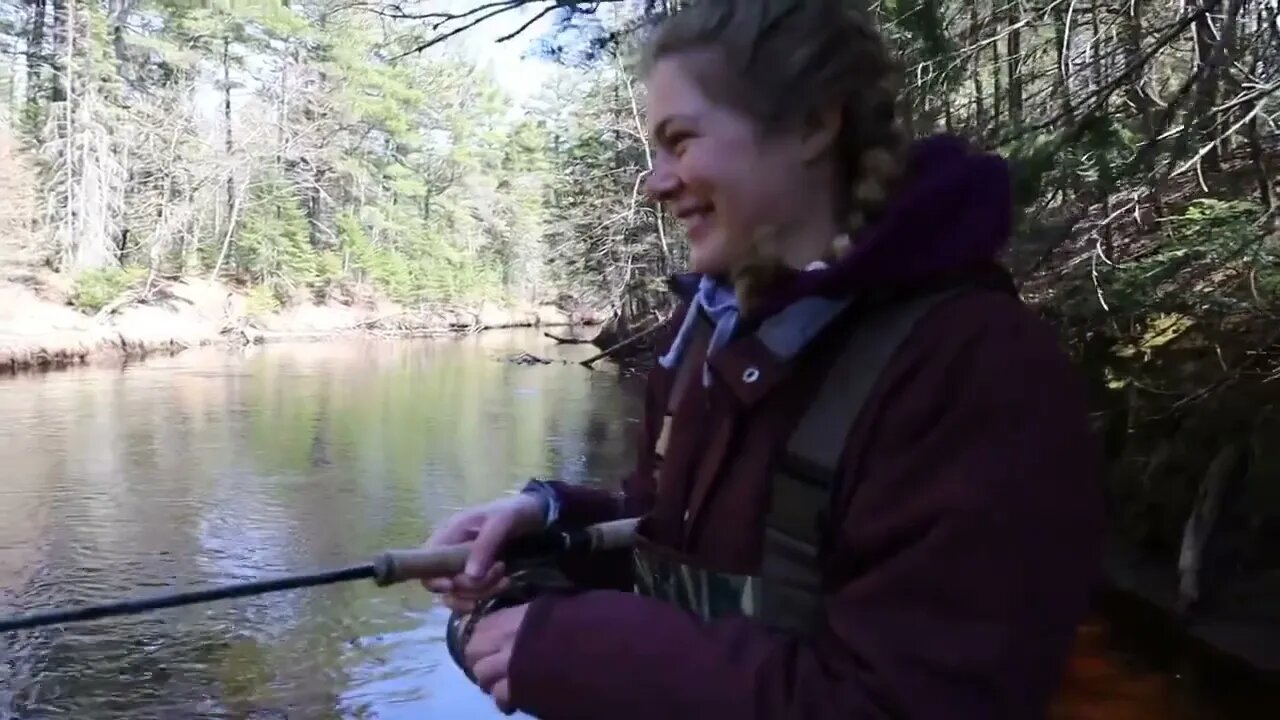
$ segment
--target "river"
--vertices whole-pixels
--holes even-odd
[[[0,606],[5,614],[106,601],[119,597],[322,569],[366,560],[383,548],[414,546],[455,509],[512,491],[533,475],[551,475],[582,481],[615,480],[628,464],[641,404],[614,372],[588,370],[576,364],[517,365],[501,358],[522,349],[549,357],[582,358],[594,348],[551,345],[534,331],[484,333],[460,339],[263,346],[237,352],[208,348],[115,369],[87,368],[0,380],[0,477]],[[447,613],[416,583],[385,590],[363,581],[35,631],[6,639],[0,675],[0,717],[260,717],[503,718],[454,667],[441,643]]]
[[[640,409],[638,387],[607,370],[591,371],[576,364],[520,365],[502,359],[519,351],[573,361],[593,351],[589,346],[554,346],[534,331],[503,331],[450,339],[264,346],[238,351],[208,348],[116,368],[88,367],[0,380],[0,613],[30,612],[183,588],[317,570],[363,561],[384,548],[416,545],[453,510],[512,491],[535,474],[611,484],[628,468]],[[503,718],[454,666],[443,648],[446,611],[415,583],[382,590],[360,581],[35,631],[0,639],[0,717],[187,718]],[[1088,631],[1053,719],[1192,718],[1249,717],[1207,707],[1189,696],[1174,671],[1138,671],[1107,652],[1098,632]]]

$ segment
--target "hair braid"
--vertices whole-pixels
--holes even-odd
[[[764,293],[788,269],[782,259],[781,250],[776,232],[773,228],[761,228],[756,231],[752,241],[746,244],[743,251],[735,263],[730,274],[730,281],[737,297],[740,310],[743,315],[751,315],[755,308],[758,300]]]
[[[902,177],[909,138],[897,111],[898,85],[897,69],[886,47],[870,24],[870,18],[855,13],[852,23],[859,28],[862,40],[862,64],[868,72],[856,79],[867,83],[860,87],[856,85],[846,92],[845,112],[842,140],[848,186],[844,218],[845,234],[833,244],[832,255],[836,260],[851,248],[859,233],[880,216]]]

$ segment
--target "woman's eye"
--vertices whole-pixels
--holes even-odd
[[[674,134],[668,138],[668,143],[673,153],[678,156],[682,154],[686,148],[688,143],[692,139],[691,135],[684,133]]]

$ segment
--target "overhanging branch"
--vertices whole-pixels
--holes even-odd
[[[459,12],[405,12],[401,5],[395,4],[373,10],[376,14],[390,19],[427,21],[430,36],[409,49],[392,57],[393,60],[424,51],[496,17],[530,7],[540,8],[533,18],[523,23],[516,30],[498,37],[495,42],[505,42],[520,36],[540,20],[556,10],[565,9],[578,10],[585,13],[594,12],[601,4],[626,2],[622,0],[493,0]]]

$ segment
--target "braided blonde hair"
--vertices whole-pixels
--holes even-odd
[[[717,57],[716,72],[706,72],[706,63],[694,66],[695,77],[706,96],[745,113],[758,122],[765,133],[796,127],[836,104],[843,119],[838,141],[840,181],[848,189],[838,205],[836,221],[846,233],[834,241],[827,259],[836,260],[851,247],[859,232],[883,211],[902,174],[908,137],[897,110],[899,71],[885,42],[867,11],[849,9],[843,0],[699,0],[666,19],[648,43],[645,61],[648,68],[661,59],[676,54],[709,50]],[[743,249],[731,275],[744,312],[783,269],[778,239],[763,229]]]

